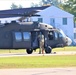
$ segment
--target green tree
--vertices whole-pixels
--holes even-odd
[[[23,8],[22,5],[19,5],[18,8]]]
[[[12,4],[10,8],[13,9],[15,9],[19,7],[13,3]]]
[[[60,3],[58,0],[42,0],[37,4],[32,3],[31,6],[32,7],[42,6],[53,5],[58,7]]]
[[[9,8],[14,9],[22,8],[22,6],[20,5],[17,6],[15,3],[12,3],[11,7]]]
[[[66,11],[72,14],[76,17],[76,0],[69,0],[59,6],[61,7],[61,8]]]
[[[41,1],[43,5],[51,5],[58,6],[59,5],[59,1],[57,0],[43,0]]]
[[[31,7],[38,7],[40,5],[38,4],[31,3]]]

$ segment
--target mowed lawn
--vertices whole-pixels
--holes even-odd
[[[59,67],[76,67],[76,54],[74,55],[56,55],[44,56],[46,55],[42,56],[27,56],[19,57],[21,56],[17,57],[0,57],[0,69],[4,68],[2,69],[7,68],[44,68]],[[19,50],[0,50],[0,54],[9,53],[26,53],[26,50],[25,49],[21,49]],[[54,51],[76,51],[76,47],[66,47],[62,48],[58,48],[52,50]],[[38,48],[37,51],[38,53]]]
[[[53,56],[31,56],[17,57],[4,57],[0,58],[0,69],[5,68],[45,68],[58,67],[76,67],[76,55],[54,55],[56,56],[51,55]]]
[[[67,47],[59,48],[54,48],[53,51],[76,51],[76,46],[71,46]]]

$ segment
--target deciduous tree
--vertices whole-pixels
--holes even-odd
[[[18,6],[14,3],[13,2],[10,8],[13,9],[22,8],[22,6],[20,5]]]

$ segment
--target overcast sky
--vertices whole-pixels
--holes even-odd
[[[3,10],[10,9],[11,4],[14,3],[17,5],[19,5],[19,4],[23,6],[24,7],[30,7],[30,6],[32,2],[35,3],[39,3],[40,0],[0,0],[0,10]]]

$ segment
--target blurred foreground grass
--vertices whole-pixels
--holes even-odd
[[[17,57],[3,57],[1,58],[0,56],[0,69],[1,69],[4,68],[2,69],[7,68],[45,68],[58,67],[76,67],[76,55],[64,55],[66,56],[62,55],[58,55],[54,56],[31,56]]]

